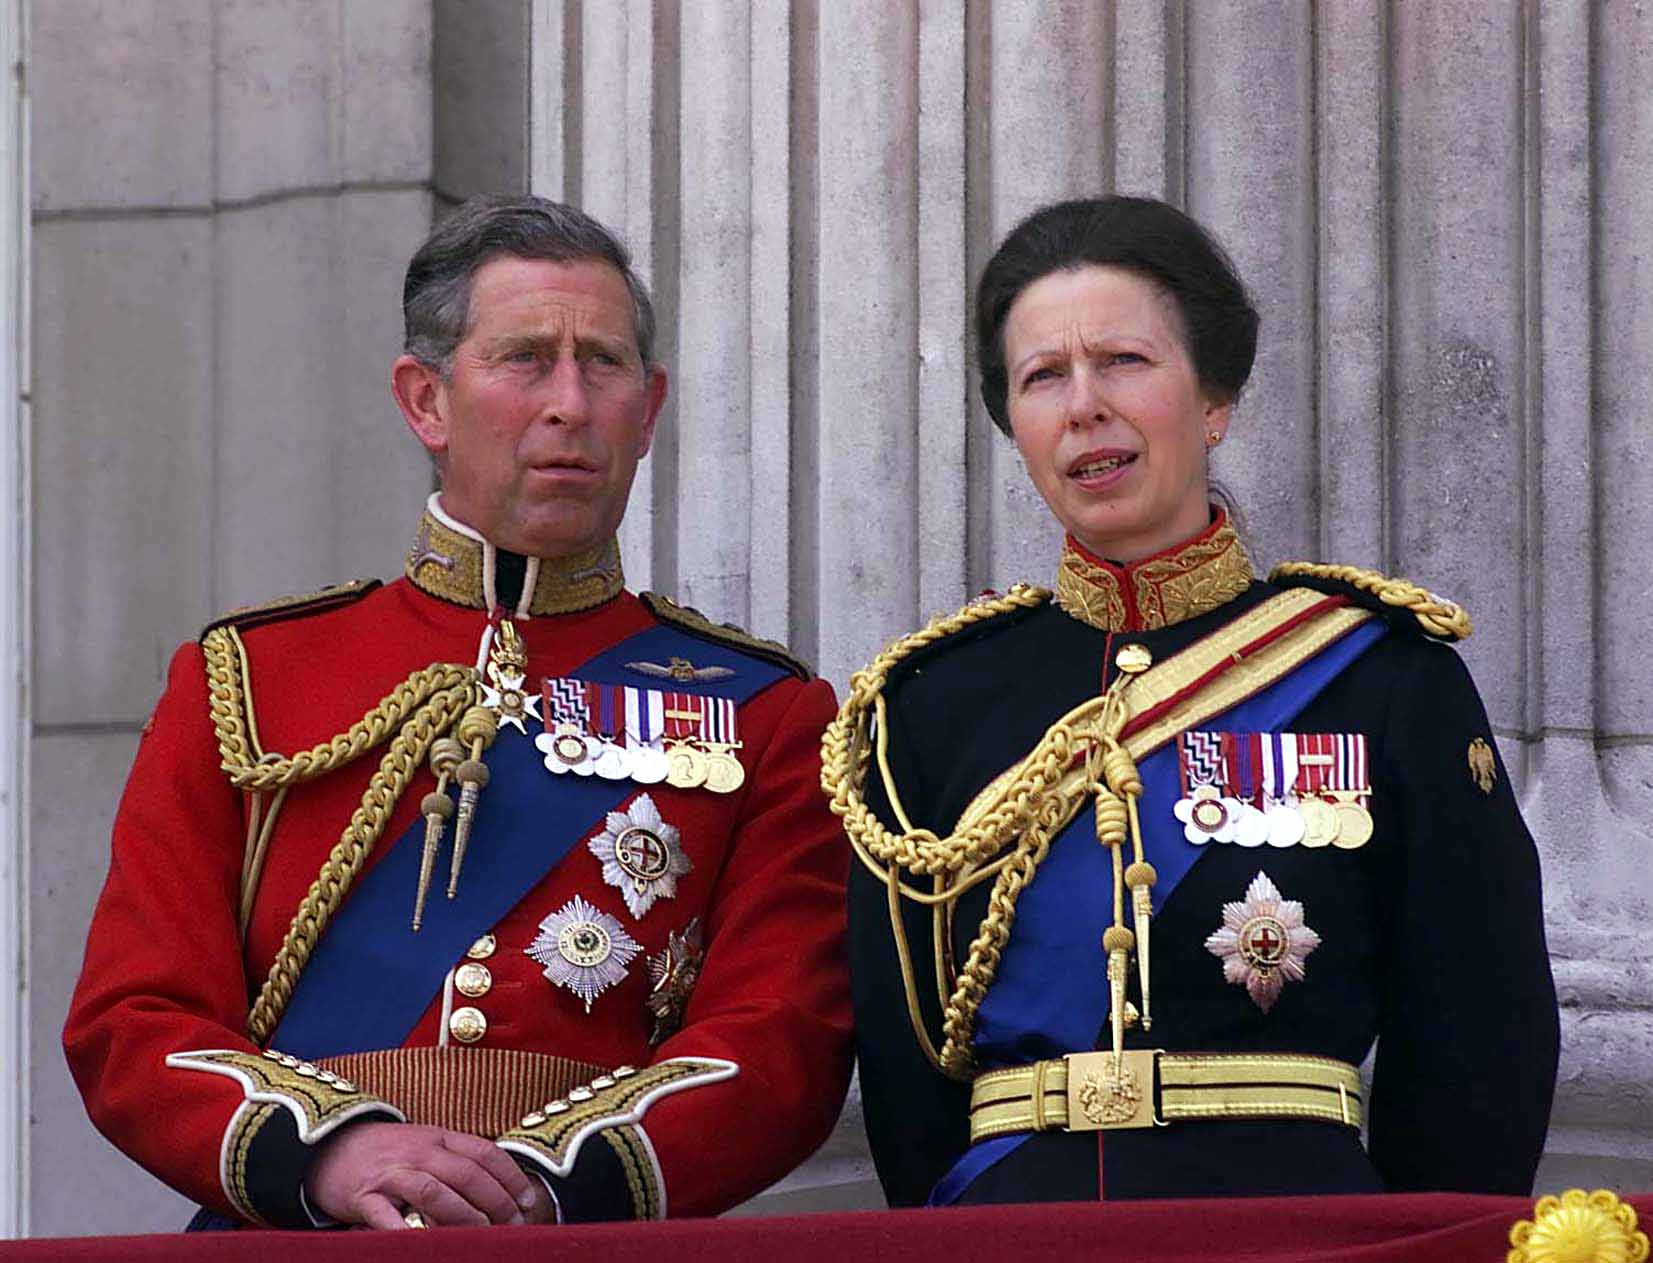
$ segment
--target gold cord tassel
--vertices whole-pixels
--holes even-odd
[[[1126,1014],[1126,990],[1129,968],[1129,955],[1135,943],[1135,936],[1124,924],[1123,896],[1122,849],[1127,835],[1128,811],[1126,803],[1098,777],[1095,792],[1096,802],[1095,815],[1097,840],[1109,851],[1113,872],[1113,924],[1103,933],[1102,946],[1107,956],[1112,1044],[1117,1071],[1122,1056]],[[1096,748],[1092,747],[1092,762],[1094,766]]]
[[[1144,788],[1134,761],[1124,747],[1110,740],[1103,761],[1104,774],[1109,788],[1124,802],[1133,849],[1133,861],[1123,872],[1123,881],[1131,894],[1142,1009],[1141,1018],[1144,1031],[1151,1029],[1150,956],[1151,889],[1157,879],[1157,872],[1145,859],[1137,802]]]
[[[458,726],[459,741],[469,749],[469,757],[459,763],[454,773],[461,786],[455,829],[454,850],[447,893],[449,900],[455,897],[470,832],[481,792],[488,782],[489,770],[481,760],[482,752],[491,745],[497,734],[497,717],[488,707],[477,705],[467,709]]]
[[[417,933],[422,925],[423,912],[446,820],[454,814],[454,804],[444,791],[448,782],[464,753],[463,745],[450,737],[436,739],[431,748],[430,764],[438,779],[436,789],[422,800],[421,810],[426,822],[426,829],[411,929]]]

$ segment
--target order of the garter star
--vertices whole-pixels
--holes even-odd
[[[1305,976],[1305,958],[1321,944],[1320,936],[1304,923],[1304,907],[1299,901],[1284,899],[1266,874],[1260,870],[1247,889],[1245,901],[1224,904],[1223,927],[1207,937],[1206,948],[1222,960],[1225,980],[1244,987],[1261,1010],[1267,1014],[1277,1000],[1286,980],[1301,982]]]
[[[602,863],[603,880],[620,891],[634,918],[642,919],[658,898],[675,898],[678,878],[690,872],[693,866],[682,847],[678,828],[665,822],[650,794],[642,793],[625,812],[608,812],[605,829],[589,841],[589,849]]]

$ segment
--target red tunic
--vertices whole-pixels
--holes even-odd
[[[843,960],[845,848],[819,788],[819,734],[835,711],[829,685],[788,676],[757,693],[738,710],[745,784],[734,794],[626,784],[625,803],[645,789],[680,835],[693,869],[638,920],[585,844],[605,823],[594,819],[566,855],[495,927],[486,994],[447,1000],[481,1010],[487,1032],[470,1047],[528,1050],[609,1068],[697,1056],[735,1063],[736,1075],[655,1095],[641,1120],[671,1214],[713,1214],[761,1190],[818,1147],[835,1120],[848,1079],[850,1017]],[[98,904],[63,1039],[71,1068],[96,1126],[116,1145],[177,1190],[213,1209],[277,1223],[291,1221],[308,1151],[293,1106],[268,1111],[287,1141],[231,1128],[249,1093],[235,1076],[167,1065],[167,1056],[199,1050],[260,1051],[247,1034],[246,1018],[298,906],[358,805],[383,748],[289,793],[273,835],[245,943],[236,924],[249,797],[228,784],[210,714],[202,648],[187,644],[173,658],[168,685],[143,739],[115,822],[111,871]],[[263,748],[291,754],[343,732],[413,670],[437,662],[473,663],[484,622],[482,612],[434,598],[402,579],[350,604],[246,629],[250,692]],[[578,895],[616,918],[649,955],[698,916],[705,932],[706,960],[678,1033],[651,1049],[645,956],[591,1006],[548,980],[526,952],[544,918]],[[586,612],[514,620],[527,651],[529,679],[566,674],[605,648],[657,622],[643,602],[626,592]],[[397,803],[368,868],[412,825],[435,781],[424,767]],[[567,1197],[599,1217],[643,1212],[609,1171],[600,1196]],[[440,994],[434,995],[403,1047],[449,1044]],[[446,852],[431,897],[442,898]],[[584,1151],[599,1159],[615,1146],[592,1144]]]

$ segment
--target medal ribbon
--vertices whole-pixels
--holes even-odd
[[[624,701],[621,691],[622,686],[606,685],[589,681],[584,683],[585,697],[588,715],[588,730],[593,736],[611,745],[622,730],[624,720]]]
[[[588,724],[584,682],[566,678],[545,677],[542,681],[543,712],[542,717],[548,731],[555,724],[566,724],[578,730],[585,730]]]
[[[1264,733],[1264,794],[1267,801],[1277,803],[1286,802],[1291,796],[1298,776],[1295,735],[1288,733]]]
[[[1336,761],[1333,771],[1333,783],[1328,786],[1333,790],[1348,791],[1363,795],[1369,792],[1366,737],[1364,733],[1342,733],[1331,736],[1336,746]]]
[[[625,724],[628,748],[653,747],[657,742],[664,728],[665,696],[661,691],[625,686]]]
[[[1259,809],[1262,805],[1261,746],[1260,734],[1254,733],[1235,734],[1237,785],[1237,797]]]
[[[693,738],[698,732],[702,721],[700,705],[702,698],[698,696],[679,692],[664,693],[664,731],[666,736],[675,741]]]
[[[1320,797],[1327,786],[1331,772],[1330,764],[1334,759],[1331,738],[1325,734],[1296,734],[1298,774],[1296,784],[1300,797]]]
[[[728,699],[710,696],[698,698],[702,711],[701,737],[705,742],[713,744],[735,744],[735,709]]]

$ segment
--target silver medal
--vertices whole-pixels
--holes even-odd
[[[628,779],[630,775],[628,756],[624,748],[611,742],[603,741],[600,746],[594,762],[594,772],[600,777],[611,780],[619,780]]]
[[[1289,848],[1301,842],[1305,831],[1305,825],[1302,815],[1291,804],[1280,802],[1270,802],[1264,812],[1268,825],[1267,845],[1279,848]]]
[[[1241,847],[1252,848],[1264,845],[1269,836],[1269,825],[1264,813],[1248,803],[1235,799],[1225,799],[1235,818],[1233,841]]]
[[[652,745],[631,746],[627,752],[630,763],[630,773],[633,780],[643,784],[656,784],[665,780],[670,770],[670,762],[664,750]]]

